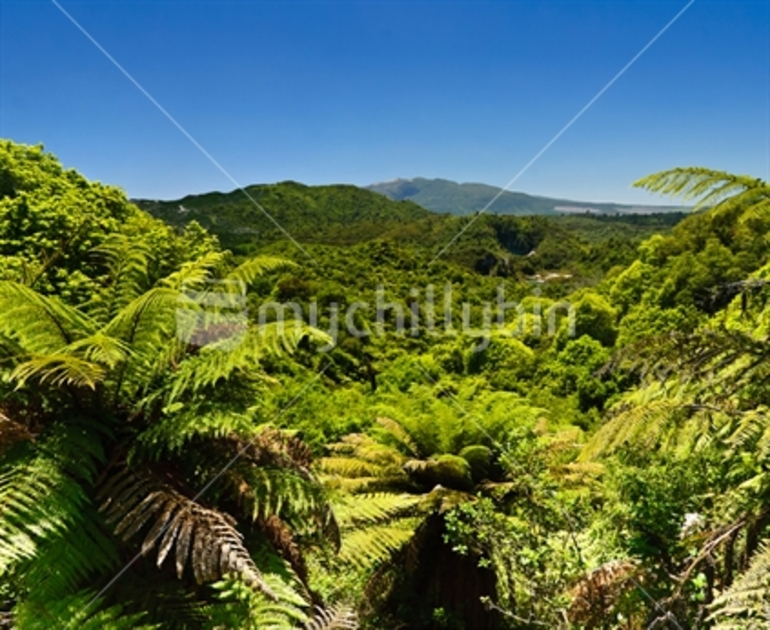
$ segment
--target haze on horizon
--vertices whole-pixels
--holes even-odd
[[[241,185],[291,180],[307,184],[350,183],[362,186],[398,178],[426,177],[504,186],[686,5],[687,1],[573,2],[338,2],[65,2],[58,3]],[[701,165],[770,179],[770,3],[765,0],[696,1],[521,177],[510,189],[548,197],[640,204],[668,204],[670,200],[630,189],[631,182],[646,174],[676,166]],[[131,197],[170,199],[235,186],[50,0],[3,1],[0,5],[0,136],[28,144],[41,144],[90,178],[123,187]]]

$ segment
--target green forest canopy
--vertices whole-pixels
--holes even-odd
[[[441,216],[352,187],[310,187],[288,183],[248,189],[311,255],[265,228],[265,216],[241,193],[203,195],[176,203],[142,203],[155,217],[131,204],[119,189],[87,181],[43,149],[0,142],[0,558],[0,622],[18,627],[169,628],[749,628],[769,625],[768,547],[767,288],[770,187],[761,180],[696,167],[649,175],[636,185],[696,203],[696,213],[683,217],[600,218],[479,217],[445,258],[433,258],[470,218]],[[443,310],[429,327],[428,286],[440,293],[451,286],[453,307],[468,304],[468,327],[449,330]],[[294,302],[306,323],[296,327],[258,319],[261,304]],[[494,305],[500,290],[520,306],[502,326],[484,326],[484,302]],[[356,302],[375,303],[378,290],[390,306],[379,322],[371,308],[355,311],[351,326],[333,326],[334,305],[344,313]],[[399,307],[410,325],[398,328]]]

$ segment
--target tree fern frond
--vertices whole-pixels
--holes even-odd
[[[770,621],[768,613],[770,606],[770,546],[765,542],[755,554],[747,571],[740,576],[728,589],[716,597],[711,607],[710,621],[714,622],[714,627],[723,630],[743,628],[765,628]]]
[[[27,381],[34,379],[43,384],[48,384],[54,387],[71,386],[95,389],[98,383],[104,380],[106,372],[102,366],[70,354],[58,353],[33,357],[17,366],[11,374],[10,379],[16,382],[19,387],[25,385]]]
[[[142,555],[147,555],[153,548],[157,548],[157,566],[161,566],[174,549],[177,576],[181,579],[185,567],[190,563],[196,582],[200,583],[216,581],[228,573],[239,573],[247,583],[262,590],[269,596],[273,596],[243,543],[243,537],[235,527],[235,521],[225,513],[199,505],[167,485],[123,471],[117,474],[119,478],[107,483],[114,488],[120,484],[121,491],[112,490],[108,499],[102,506],[107,522],[114,524],[116,535],[122,535],[124,540],[131,538],[152,521],[141,547]],[[125,475],[133,478],[128,484],[122,483]]]
[[[109,337],[120,340],[131,347],[136,353],[160,345],[159,341],[174,331],[175,327],[177,309],[187,304],[176,291],[165,288],[154,288],[141,295],[128,304],[103,328],[102,332]]]
[[[19,561],[32,559],[37,555],[42,542],[59,536],[72,525],[87,499],[80,484],[62,472],[56,462],[47,457],[33,457],[0,475],[0,507],[3,517],[0,521],[0,572]]]
[[[603,564],[585,575],[571,591],[571,602],[567,613],[569,618],[573,623],[588,627],[594,627],[599,625],[613,613],[613,609],[618,599],[629,586],[635,587],[634,574],[639,570],[637,565],[627,560],[614,560]]]
[[[268,273],[272,273],[289,269],[296,268],[297,264],[291,261],[277,257],[265,256],[257,256],[247,260],[225,276],[225,280],[240,282],[247,286],[251,285],[256,279]]]
[[[72,529],[82,525],[82,516],[89,502],[83,485],[90,485],[95,471],[95,461],[102,458],[101,446],[98,436],[86,430],[85,425],[74,422],[70,426],[59,424],[34,444],[26,443],[16,445],[16,451],[8,454],[6,464],[0,474],[0,574],[20,562],[36,559],[43,545],[59,539]]]
[[[680,196],[686,199],[697,199],[695,210],[710,208],[712,220],[729,222],[750,230],[757,228],[762,231],[767,230],[761,226],[770,218],[770,186],[761,179],[727,173],[699,167],[673,169],[648,176],[637,181],[634,185],[651,191],[673,196]]]
[[[130,347],[120,339],[114,338],[107,335],[102,332],[98,332],[90,336],[82,338],[75,341],[62,350],[67,353],[78,356],[82,356],[85,360],[101,364],[111,369],[127,359],[131,351]]]
[[[417,458],[422,457],[418,446],[412,437],[403,425],[395,420],[385,417],[379,417],[375,419],[376,424],[386,430],[405,450],[405,454]]]
[[[604,452],[610,452],[625,444],[633,446],[650,445],[655,444],[664,437],[665,431],[674,425],[674,419],[677,413],[681,413],[684,404],[680,400],[663,398],[629,408],[613,417],[598,430],[589,440],[581,452],[579,458],[582,462],[592,459]]]
[[[180,404],[178,408],[172,408],[161,418],[138,435],[135,444],[135,451],[141,451],[151,460],[160,460],[170,455],[178,455],[189,442],[196,438],[218,439],[232,434],[247,435],[254,429],[253,420],[249,415],[215,406],[190,404],[185,406]]]
[[[56,298],[44,296],[21,284],[9,281],[0,281],[0,311],[4,315],[0,319],[0,336],[15,340],[25,352],[32,354],[44,354],[57,351],[71,343],[77,339],[91,335],[96,329],[95,323],[77,310],[64,304]]]
[[[413,514],[415,509],[421,503],[421,497],[416,495],[381,492],[380,493],[362,494],[355,496],[342,497],[334,503],[335,513],[342,527],[353,527],[359,525],[370,525],[390,521],[395,518],[405,517]]]
[[[31,441],[35,437],[28,427],[21,423],[12,420],[0,412],[0,456],[4,451],[18,442],[25,441]]]
[[[343,537],[343,543],[339,556],[341,560],[351,563],[363,568],[370,567],[389,558],[411,540],[420,520],[416,518],[408,518],[384,525],[376,525],[350,531]]]
[[[115,382],[113,396],[117,399],[125,387],[129,388],[128,394],[134,394],[152,380],[153,374],[159,370],[159,359],[163,357],[163,349],[171,342],[175,340],[174,334],[176,327],[178,309],[185,307],[184,301],[176,291],[163,288],[154,288],[140,296],[123,309],[100,331],[108,337],[119,340],[131,348],[131,353],[126,361],[122,362],[114,371]],[[162,367],[168,370],[168,363]]]
[[[215,628],[237,627],[246,630],[284,630],[288,628],[295,628],[306,622],[308,618],[304,610],[309,604],[302,598],[277,574],[266,574],[265,578],[269,583],[271,590],[276,594],[276,598],[268,598],[261,592],[255,591],[242,581],[233,576],[229,576],[213,585],[217,592],[216,598],[221,602],[209,607],[211,619]]]
[[[93,316],[103,322],[108,321],[149,288],[148,269],[153,257],[147,244],[129,238],[122,234],[111,234],[92,252],[106,262],[109,272],[109,285],[88,307]]]
[[[225,260],[225,254],[222,252],[209,252],[201,257],[183,264],[179,269],[162,280],[159,284],[159,286],[177,291],[200,291],[206,288],[208,283],[212,276],[214,270],[223,265]]]
[[[304,626],[305,630],[356,630],[359,628],[358,621],[358,617],[354,609],[343,605],[325,607],[315,606],[315,614],[312,619],[308,620]]]
[[[307,567],[302,553],[290,528],[277,515],[273,514],[265,518],[258,519],[257,524],[263,534],[278,553],[289,565],[293,573],[304,587],[308,581]],[[307,600],[311,598],[308,592]]]
[[[274,382],[257,369],[264,358],[268,356],[283,356],[296,351],[301,341],[306,338],[328,342],[328,336],[308,326],[293,327],[289,330],[282,330],[280,324],[270,324],[260,327],[249,327],[245,327],[228,332],[221,338],[200,348],[196,355],[187,358],[172,375],[170,392],[167,401],[171,403],[180,399],[187,393],[194,394],[228,379],[238,373],[247,373],[266,382]]]
[[[241,483],[242,493],[240,498],[252,520],[265,519],[272,515],[281,515],[299,526],[304,522],[320,519],[326,505],[326,500],[317,484],[312,480],[286,469],[249,466],[240,468],[235,472],[245,485]]]
[[[101,519],[94,506],[89,504],[77,516],[76,523],[58,536],[53,537],[40,544],[33,560],[21,564],[16,571],[18,582],[28,594],[24,598],[38,600],[42,605],[62,599],[75,592],[90,580],[100,577],[106,572],[113,572],[119,569],[120,556],[112,538],[102,527]]]
[[[84,591],[58,600],[43,602],[35,600],[18,604],[15,608],[15,626],[20,630],[71,630],[75,628],[79,630],[136,630],[153,630],[160,626],[142,624],[143,614],[125,614],[121,605],[100,609],[100,600],[94,601],[92,593]]]
[[[746,190],[767,190],[767,184],[760,179],[728,173],[701,167],[680,167],[649,175],[636,181],[633,185],[654,192],[670,196],[680,196],[686,199],[701,199],[697,207],[711,206],[728,196]]]
[[[326,457],[319,460],[319,467],[324,473],[349,478],[371,478],[379,476],[384,472],[384,468],[380,465],[354,458],[348,457]]]

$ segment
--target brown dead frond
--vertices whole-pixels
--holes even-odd
[[[141,549],[142,555],[148,555],[152,549],[157,549],[157,566],[161,567],[168,555],[174,555],[177,575],[181,580],[187,564],[191,566],[195,580],[199,584],[215,581],[228,574],[238,574],[250,585],[272,597],[276,597],[262,577],[243,542],[243,536],[236,528],[236,521],[227,514],[201,505],[165,483],[160,482],[148,474],[142,475],[123,470],[112,476],[101,489],[99,496],[103,501],[100,507],[108,523],[114,526],[115,534],[127,540],[146,530]]]

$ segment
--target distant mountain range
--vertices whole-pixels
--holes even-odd
[[[175,200],[134,199],[134,203],[169,224],[181,227],[194,220],[219,237],[223,246],[240,254],[254,253],[269,245],[285,242],[288,235],[302,243],[345,246],[377,240],[403,244],[436,252],[462,233],[463,241],[454,245],[448,257],[475,268],[491,255],[496,260],[509,254],[526,255],[536,248],[542,260],[531,261],[552,270],[562,266],[548,251],[580,250],[588,243],[600,243],[609,238],[638,239],[669,229],[685,216],[656,207],[657,214],[633,214],[633,207],[616,204],[590,204],[510,193],[501,196],[497,212],[490,211],[471,224],[465,215],[483,207],[497,190],[488,186],[416,179],[381,185],[379,191],[348,185],[307,186],[293,181],[249,186],[242,190],[191,195]],[[442,191],[454,191],[454,205],[440,205],[446,212],[436,213],[411,200],[421,198],[421,203],[435,206]],[[557,209],[576,206],[580,211],[565,215]],[[551,216],[512,216],[516,214]],[[386,189],[390,194],[379,194]]]
[[[400,179],[369,185],[366,189],[379,193],[397,201],[408,200],[436,213],[446,213],[456,215],[469,215],[485,209],[500,191],[500,188],[480,183],[460,183],[443,179],[429,179],[417,177],[410,179]],[[529,195],[524,193],[506,191],[501,194],[487,210],[488,214],[513,215],[534,215],[593,214],[604,215],[627,214],[646,214],[676,212],[686,212],[690,209],[682,206],[647,206],[577,201]]]

